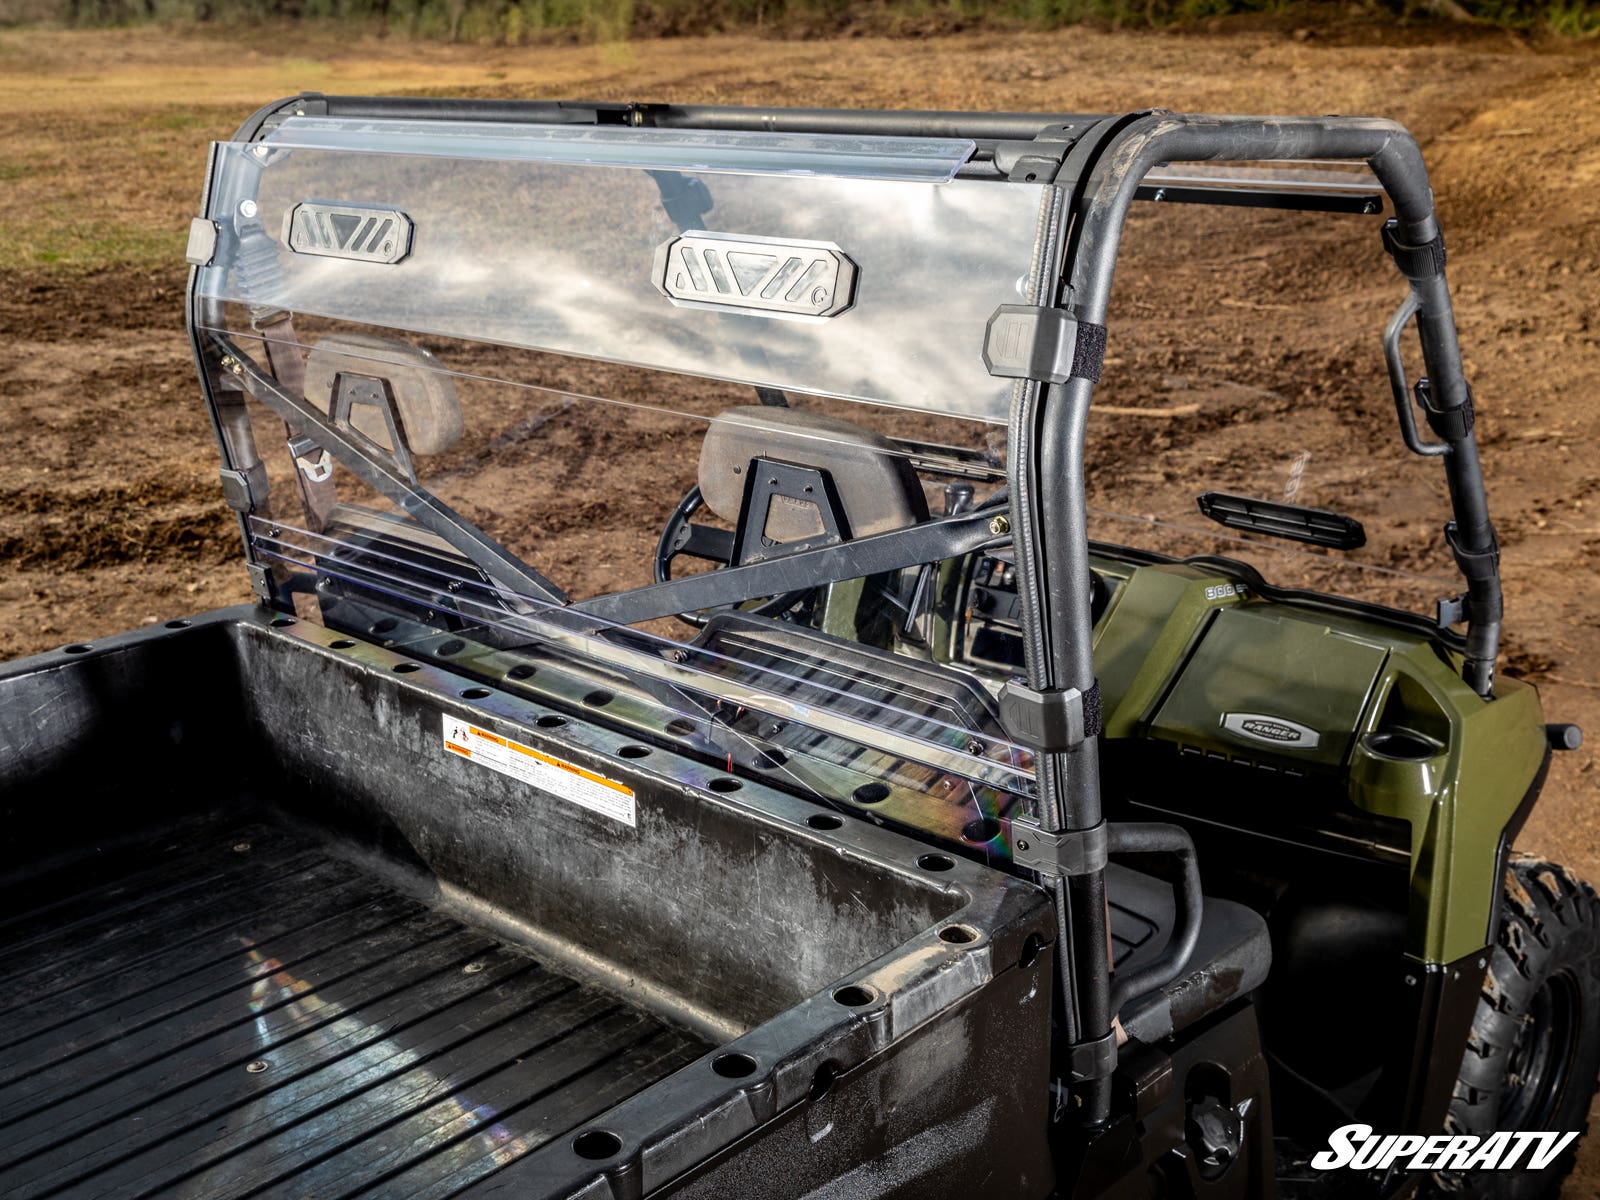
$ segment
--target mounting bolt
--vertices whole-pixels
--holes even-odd
[[[258,1074],[267,1071],[271,1064],[266,1060],[254,1060],[246,1065],[245,1069],[247,1073]]]
[[[232,850],[237,853],[242,853],[250,851],[252,845],[247,841],[242,841],[233,845]]]
[[[248,220],[256,217],[258,213],[258,207],[255,201],[250,199],[246,199],[241,201],[238,207],[239,214],[244,218]]]
[[[1010,533],[1011,525],[1009,519],[1006,515],[1002,514],[994,517],[988,525],[989,533],[998,536]]]
[[[472,974],[481,973],[485,968],[485,964],[480,961],[472,961],[462,967],[463,974]]]

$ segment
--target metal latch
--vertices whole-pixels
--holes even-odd
[[[1071,751],[1101,732],[1102,725],[1100,695],[1098,682],[1086,692],[1073,688],[1049,691],[1035,691],[1018,678],[1004,684],[998,698],[999,719],[1007,734],[1018,743],[1041,752]]]
[[[197,267],[211,266],[215,257],[219,234],[218,226],[213,222],[204,218],[195,218],[191,222],[185,256],[188,263]]]
[[[1059,384],[1076,377],[1098,383],[1102,373],[1106,335],[1104,326],[1074,320],[1063,309],[1028,305],[1001,305],[987,323],[983,357],[988,372],[996,377],[1025,379]]]

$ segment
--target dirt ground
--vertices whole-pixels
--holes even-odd
[[[1155,105],[1179,110],[1392,115],[1417,132],[1434,173],[1494,512],[1504,549],[1508,631],[1504,669],[1539,684],[1550,716],[1589,727],[1590,746],[1560,758],[1521,844],[1600,880],[1600,819],[1594,812],[1600,732],[1600,625],[1593,613],[1600,554],[1600,222],[1600,45],[1531,42],[1502,33],[1384,33],[1361,23],[1306,27],[1259,21],[1183,32],[962,33],[954,36],[783,41],[730,37],[586,48],[435,47],[329,35],[0,32],[0,446],[0,658],[20,655],[248,597],[182,330],[182,238],[197,202],[208,139],[224,137],[258,104],[299,89],[853,106],[1113,112]],[[1250,482],[1310,455],[1308,503],[1341,502],[1369,521],[1371,562],[1402,569],[1437,568],[1438,554],[1417,547],[1442,518],[1439,480],[1404,471],[1375,341],[1400,288],[1369,227],[1354,241],[1340,218],[1204,216],[1174,208],[1144,216],[1131,228],[1110,325],[1110,367],[1099,398],[1109,405],[1187,409],[1195,418],[1096,417],[1094,501],[1132,513],[1174,510],[1168,492],[1193,496],[1199,477]],[[1600,1141],[1590,1145],[1568,1195],[1600,1195]]]

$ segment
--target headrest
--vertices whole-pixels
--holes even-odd
[[[306,366],[306,393],[309,400],[327,410],[337,377],[340,373],[387,379],[394,396],[397,417],[411,452],[417,455],[439,454],[457,445],[464,433],[463,417],[453,380],[429,351],[405,342],[357,333],[342,333],[322,337],[312,346]],[[353,411],[350,422],[358,432],[389,451],[394,450],[381,412],[365,404]]]

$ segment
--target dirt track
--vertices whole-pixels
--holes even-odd
[[[1267,25],[1191,34],[974,34],[910,41],[775,42],[744,38],[643,43],[620,49],[497,49],[299,41],[277,53],[237,51],[226,75],[214,71],[222,43],[159,33],[88,35],[0,33],[0,102],[11,117],[0,137],[0,575],[0,658],[246,598],[230,522],[217,494],[211,437],[197,404],[180,320],[181,236],[199,189],[206,138],[225,135],[256,104],[299,88],[823,105],[1111,111],[1141,107],[1289,113],[1364,112],[1397,117],[1417,132],[1435,175],[1509,593],[1506,669],[1539,682],[1551,717],[1586,724],[1591,746],[1559,760],[1523,844],[1600,880],[1600,819],[1594,815],[1600,730],[1600,629],[1593,594],[1600,562],[1600,222],[1600,46],[1533,46],[1499,33],[1382,46],[1366,27],[1299,31]],[[1111,322],[1112,365],[1099,398],[1112,405],[1200,404],[1199,420],[1100,417],[1095,426],[1097,502],[1134,513],[1162,509],[1212,463],[1261,464],[1277,476],[1298,453],[1310,453],[1321,496],[1367,514],[1380,563],[1432,567],[1407,535],[1438,527],[1437,507],[1405,525],[1385,517],[1439,491],[1372,464],[1401,458],[1375,342],[1399,285],[1374,244],[1306,218],[1205,218],[1174,210],[1145,217],[1131,230]],[[37,262],[56,230],[70,227],[80,265]],[[1596,1195],[1600,1145],[1591,1145],[1570,1195]]]

